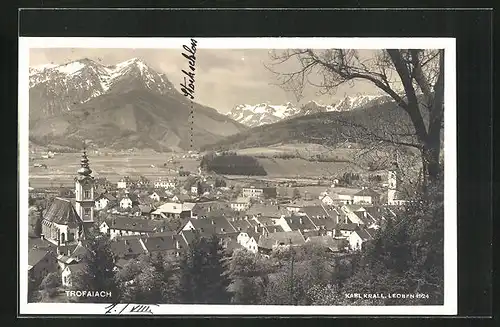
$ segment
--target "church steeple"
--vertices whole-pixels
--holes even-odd
[[[89,166],[89,162],[86,151],[86,147],[84,144],[83,152],[81,158],[81,168],[78,170],[78,174],[81,176],[90,176],[92,172],[92,171]]]
[[[90,168],[85,145],[84,146],[80,162],[81,167],[77,171],[78,175],[75,179],[75,209],[79,215],[83,222],[94,222],[94,213],[93,208],[95,204],[94,199],[94,177],[91,176],[92,172]]]

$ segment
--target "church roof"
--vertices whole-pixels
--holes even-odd
[[[82,222],[78,214],[70,201],[62,198],[56,197],[53,201],[51,205],[46,211],[44,215],[44,219],[53,223],[63,225],[67,225],[71,227],[75,227],[81,224]]]

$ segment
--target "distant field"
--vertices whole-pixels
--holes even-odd
[[[287,159],[283,159],[259,158],[259,161],[267,172],[268,176],[285,177],[316,177],[337,175],[341,175],[347,171],[354,171],[357,169],[353,165],[348,163],[328,162],[313,162],[306,160],[297,158]]]
[[[182,166],[184,170],[195,172],[199,165],[199,161],[194,159],[174,159],[179,163],[167,163],[166,167],[162,166],[172,156],[168,154],[134,153],[130,154],[95,155],[89,154],[89,159],[91,168],[95,177],[105,177],[111,182],[117,182],[121,177],[126,176],[137,177],[141,175],[153,180],[159,177],[177,176],[177,170]],[[30,162],[29,174],[31,187],[42,187],[63,185],[68,186],[73,185],[73,180],[80,165],[81,153],[61,153],[50,159],[43,159],[38,156],[34,160]],[[33,167],[34,163],[46,164],[48,169]]]

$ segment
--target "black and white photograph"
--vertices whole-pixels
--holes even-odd
[[[455,39],[445,38],[19,38],[20,253],[20,313],[43,314],[152,315],[193,314],[193,304],[197,314],[343,315],[394,314],[456,315],[457,311]]]

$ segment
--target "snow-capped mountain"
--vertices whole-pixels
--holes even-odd
[[[157,72],[151,68],[140,59],[135,58],[110,66],[106,66],[89,59],[82,59],[59,65],[46,65],[30,67],[30,102],[36,103],[40,109],[30,114],[30,118],[37,118],[36,113],[46,116],[54,115],[66,111],[70,111],[74,105],[86,102],[95,97],[109,93],[122,92],[129,90],[144,89],[160,94],[166,94],[175,89],[165,75]]]
[[[391,99],[384,95],[359,95],[357,96],[347,96],[340,100],[330,105],[321,104],[313,100],[306,103],[300,106],[296,106],[289,102],[283,105],[272,105],[267,103],[263,103],[255,105],[251,105],[245,104],[237,106],[230,111],[227,116],[247,126],[252,127],[275,123],[285,119],[323,112],[331,112],[336,111],[340,112],[363,108],[377,104],[381,104]]]
[[[185,149],[217,141],[224,137],[240,132],[246,128],[213,109],[190,101],[178,91],[164,74],[156,71],[140,59],[134,58],[109,67],[89,59],[83,59],[56,66],[49,65],[30,67],[29,113],[30,127],[30,140],[38,145],[63,146],[75,149],[81,146],[82,140],[86,140],[89,145],[114,149],[148,148],[162,151],[166,149]],[[192,120],[190,116],[191,111],[196,112],[196,119]]]
[[[292,103],[289,102],[283,105],[272,105],[267,103],[263,103],[255,105],[242,104],[237,106],[230,111],[227,116],[246,126],[253,127],[267,124],[271,124],[287,118],[293,117],[299,113],[299,109],[295,107]]]

